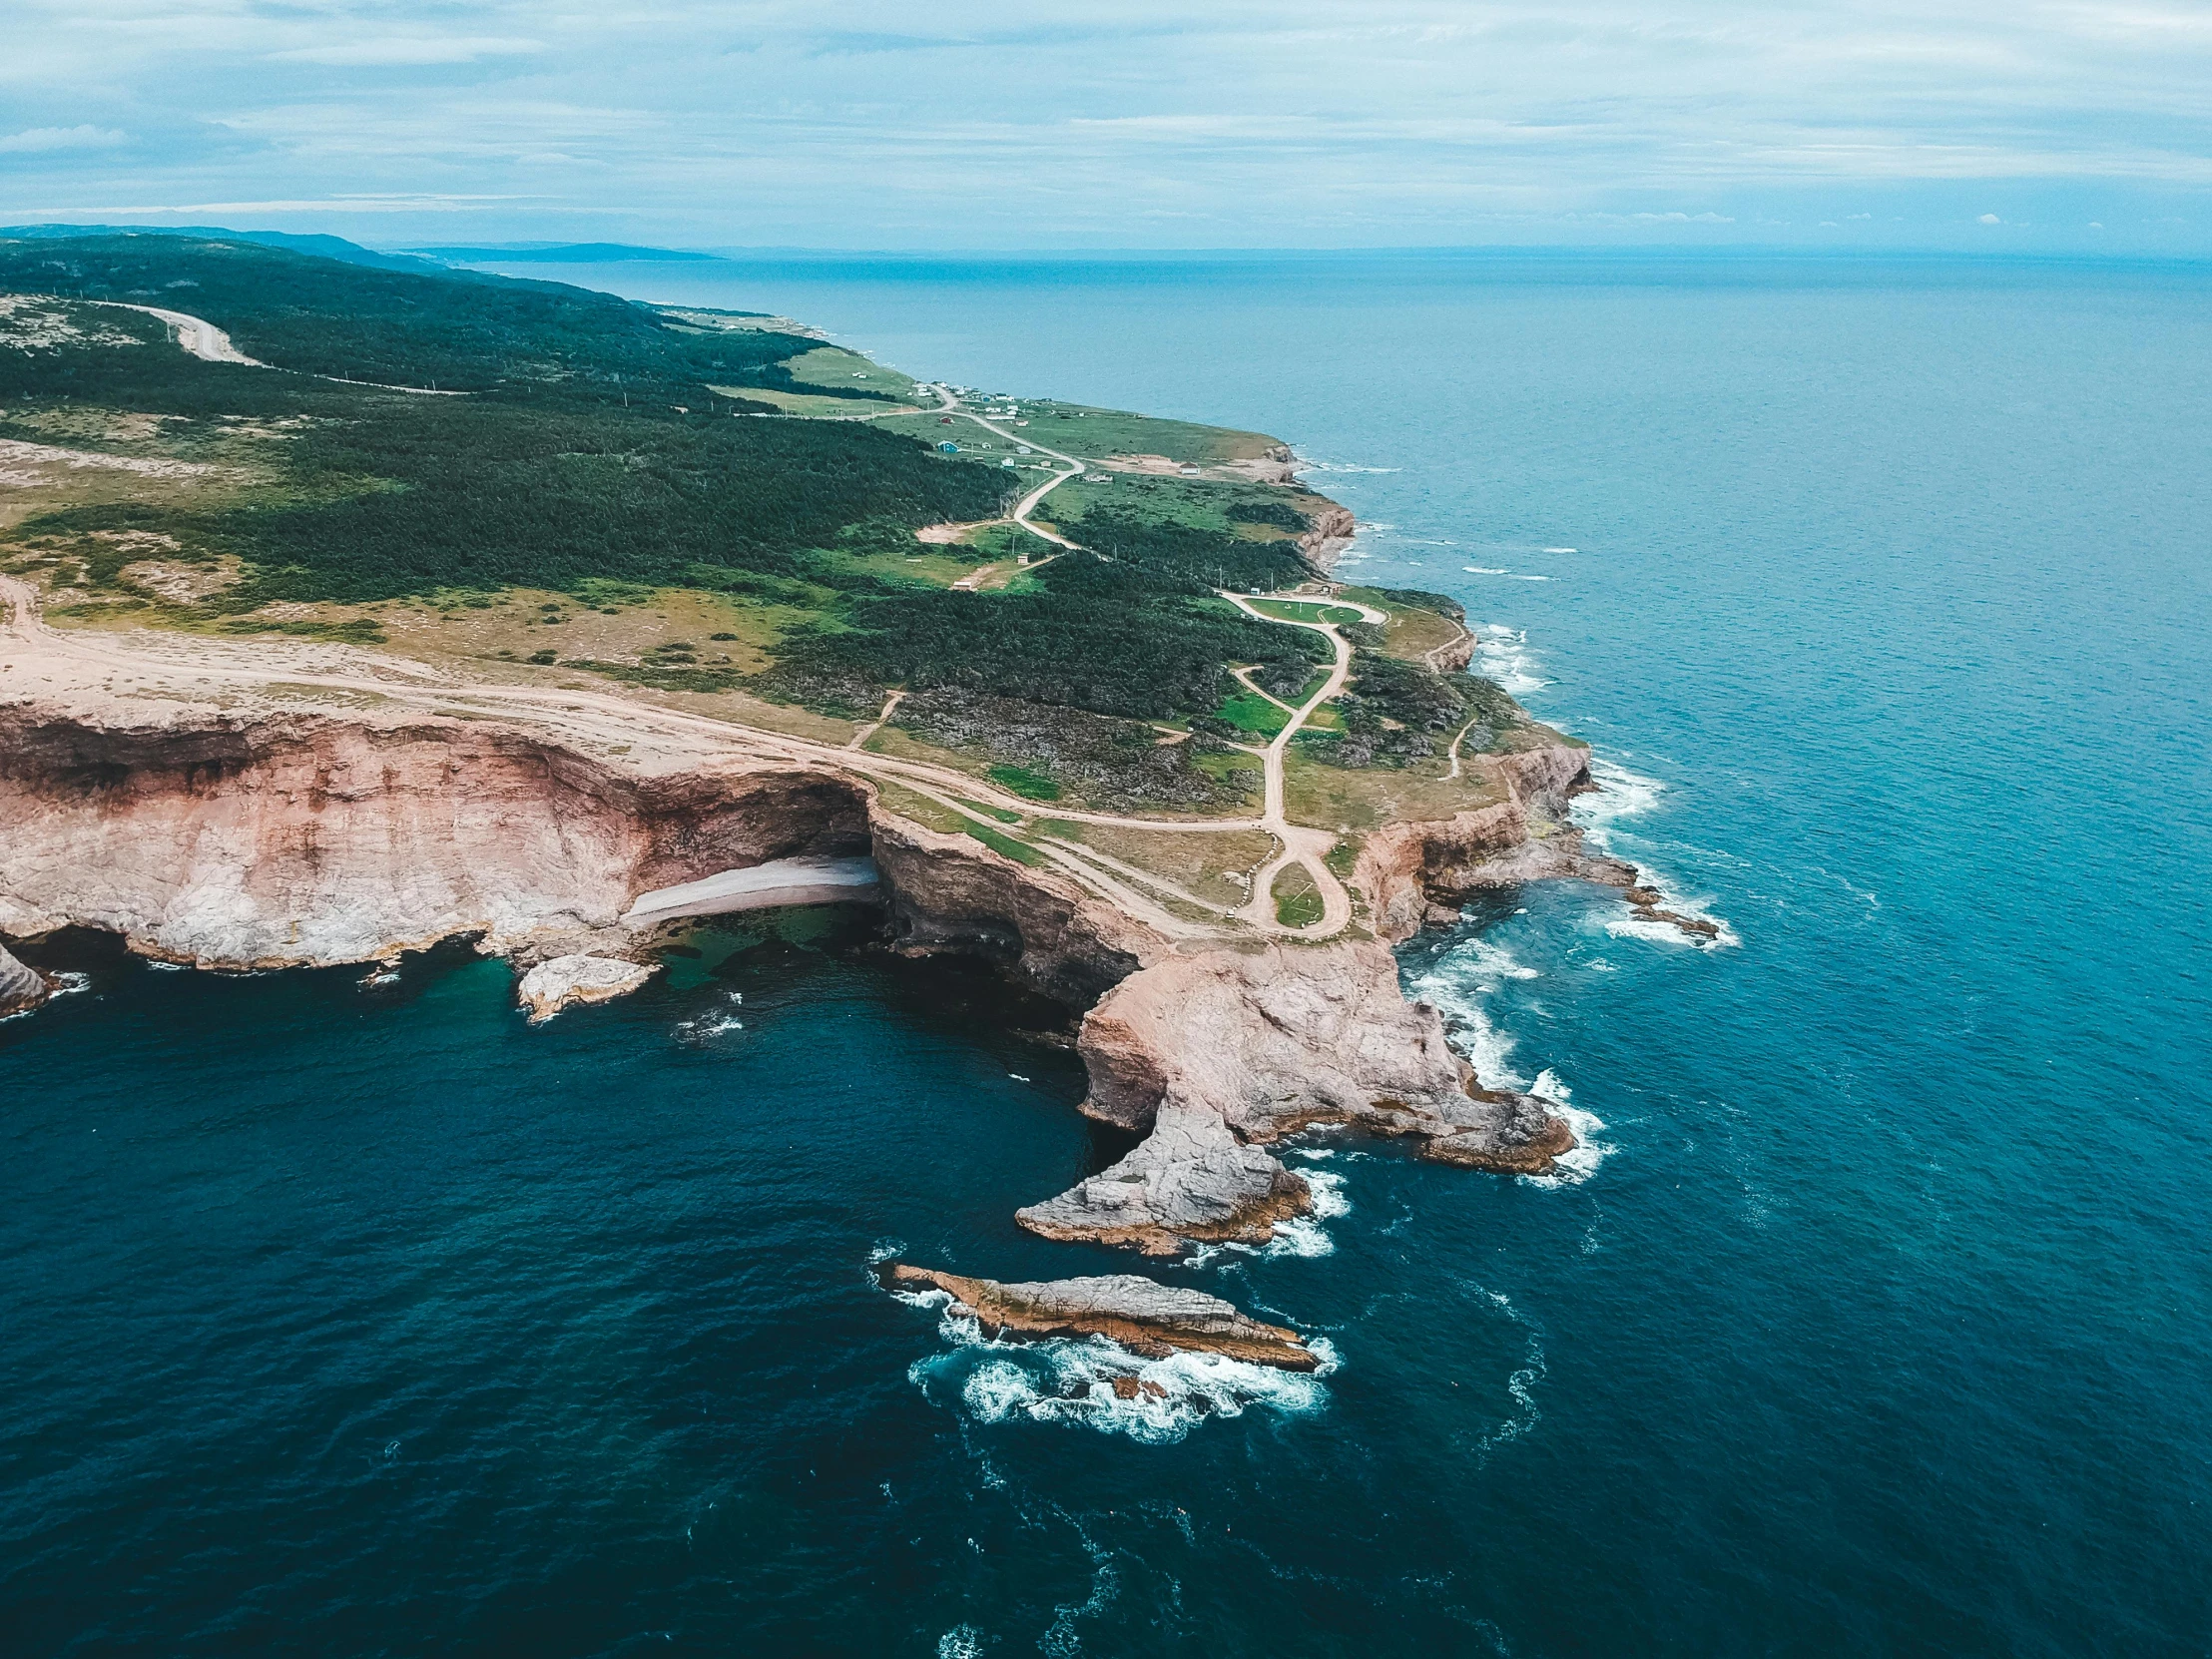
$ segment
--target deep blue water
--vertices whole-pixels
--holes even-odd
[[[1349,574],[1456,593],[1526,703],[1595,743],[1609,781],[1590,822],[1741,940],[1712,952],[1620,931],[1617,900],[1570,886],[1514,893],[1405,959],[1486,1066],[1568,1090],[1602,1155],[1577,1182],[1501,1182],[1351,1145],[1322,1160],[1346,1207],[1294,1251],[1170,1271],[1327,1335],[1342,1364],[1317,1386],[1197,1416],[1206,1378],[1179,1376],[1174,1412],[1040,1418],[1037,1373],[1077,1359],[963,1349],[865,1279],[879,1249],[1002,1278],[1117,1269],[1123,1258],[1022,1236],[1010,1212],[1113,1154],[1073,1113],[1081,1073],[989,979],[877,957],[837,924],[793,920],[783,940],[725,939],[630,1001],[524,1029],[500,964],[433,956],[371,992],[345,972],[226,980],[93,959],[93,989],[0,1029],[0,1624],[14,1653],[2201,1654],[2212,1650],[2212,1133],[2207,1121],[2212,276],[2193,269],[1814,261],[1341,260],[1233,264],[757,266],[719,279],[683,268],[601,267],[589,279],[647,295],[793,311],[917,372],[1263,428],[1291,438],[1370,525]]]

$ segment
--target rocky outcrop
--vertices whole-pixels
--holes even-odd
[[[641,776],[509,728],[429,717],[385,721],[286,714],[246,722],[215,715],[196,725],[111,726],[50,716],[20,705],[0,712],[0,930],[32,934],[71,922],[116,932],[143,954],[212,966],[259,967],[378,960],[458,934],[481,934],[487,949],[533,958],[622,937],[617,925],[636,893],[779,857],[864,853],[868,843],[868,792],[855,781],[791,767],[745,766]]]
[[[1086,1016],[1078,1043],[1092,1081],[1084,1111],[1149,1137],[1121,1161],[1057,1197],[1016,1213],[1022,1226],[1049,1237],[1095,1241],[1165,1255],[1210,1240],[1266,1241],[1277,1223],[1312,1207],[1306,1183],[1263,1148],[1315,1125],[1336,1124],[1417,1141],[1422,1156],[1463,1166],[1539,1174],[1574,1143],[1566,1127],[1529,1096],[1473,1089],[1472,1071],[1448,1048],[1436,1010],[1402,998],[1393,957],[1378,943],[1349,941],[1323,946],[1276,945],[1165,959],[1124,980]]]
[[[1037,1340],[1102,1336],[1142,1358],[1159,1359],[1178,1351],[1206,1353],[1295,1372],[1314,1372],[1322,1361],[1294,1330],[1253,1320],[1225,1300],[1129,1274],[1045,1282],[1005,1283],[963,1277],[893,1262],[877,1269],[885,1287],[912,1293],[943,1292],[990,1337],[1011,1336]],[[1136,1385],[1123,1390],[1117,1378],[1117,1393],[1134,1398]]]
[[[1313,1206],[1308,1184],[1265,1150],[1240,1140],[1217,1110],[1176,1093],[1159,1102],[1148,1137],[1116,1164],[1050,1200],[1016,1211],[1018,1224],[1044,1237],[1135,1249],[1147,1255],[1174,1256],[1202,1242],[1267,1242],[1278,1223],[1307,1213]]]
[[[1353,513],[1335,502],[1316,497],[1316,506],[1309,510],[1309,528],[1297,538],[1301,553],[1312,568],[1326,576],[1344,551],[1356,538],[1357,522]]]
[[[522,978],[517,988],[518,1002],[530,1010],[530,1023],[541,1023],[569,1005],[598,1003],[622,996],[642,985],[657,969],[657,965],[586,954],[569,954],[548,959],[531,968]]]
[[[1626,888],[1637,879],[1635,865],[1584,851],[1580,834],[1566,818],[1569,799],[1590,788],[1587,748],[1549,741],[1511,753],[1476,758],[1499,781],[1502,799],[1445,820],[1393,823],[1366,836],[1351,881],[1365,896],[1375,931],[1385,940],[1404,940],[1426,923],[1454,920],[1458,907],[1477,891],[1539,879],[1578,878]]]
[[[1640,871],[1638,883],[1629,885],[1623,895],[1635,913],[1646,920],[1668,924],[1694,939],[1709,943],[1722,940],[1724,932],[1721,924],[1707,917],[1686,915],[1664,907],[1664,894],[1657,889],[1640,884]]]
[[[51,988],[44,977],[21,962],[4,948],[0,946],[0,1017],[34,1008],[44,1002],[51,993]]]

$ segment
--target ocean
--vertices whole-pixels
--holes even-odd
[[[350,970],[217,978],[67,945],[85,989],[0,1028],[0,1629],[18,1654],[818,1654],[2200,1655],[2212,1651],[2212,1133],[2207,1121],[2212,270],[2186,266],[1891,260],[1404,255],[1100,261],[801,260],[546,271],[647,297],[793,313],[916,373],[1276,432],[1365,524],[1343,575],[1459,597],[1494,675],[1541,717],[1592,742],[1604,789],[1579,808],[1590,834],[1728,929],[1717,949],[1637,926],[1612,893],[1561,884],[1502,894],[1402,952],[1408,988],[1436,1002],[1481,1070],[1569,1100],[1587,1147],[1560,1179],[1502,1181],[1337,1138],[1294,1154],[1328,1202],[1281,1242],[1160,1271],[1321,1335],[1333,1364],[1314,1380],[1160,1362],[1164,1398],[1068,1407],[1054,1389],[1100,1362],[1081,1346],[1003,1349],[873,1288],[884,1254],[1002,1279],[1127,1270],[1129,1257],[1027,1237],[1010,1218],[1125,1146],[1078,1117],[1079,1063],[1039,1036],[1052,1016],[983,974],[871,953],[863,914],[814,911],[702,934],[635,998],[525,1028],[503,964],[436,951],[379,985]]]

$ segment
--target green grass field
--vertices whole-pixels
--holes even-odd
[[[1311,602],[1261,598],[1248,601],[1253,609],[1264,615],[1285,621],[1308,623],[1348,624],[1363,621],[1361,612],[1344,607]]]
[[[1242,693],[1226,700],[1216,712],[1218,718],[1225,720],[1242,732],[1270,740],[1283,730],[1290,718],[1280,706],[1264,697],[1253,693]]]
[[[1318,924],[1325,916],[1325,903],[1310,873],[1301,865],[1289,865],[1277,875],[1273,889],[1277,919],[1284,926],[1304,928]]]

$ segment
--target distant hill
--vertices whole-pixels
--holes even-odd
[[[473,245],[425,247],[407,251],[412,254],[452,264],[597,264],[639,262],[720,262],[720,256],[694,251],[668,250],[609,243]]]
[[[46,240],[120,236],[159,236],[248,242],[373,269],[425,273],[438,271],[438,263],[403,253],[379,253],[331,235],[241,231],[217,227],[185,227],[46,224],[0,228],[0,239]]]

